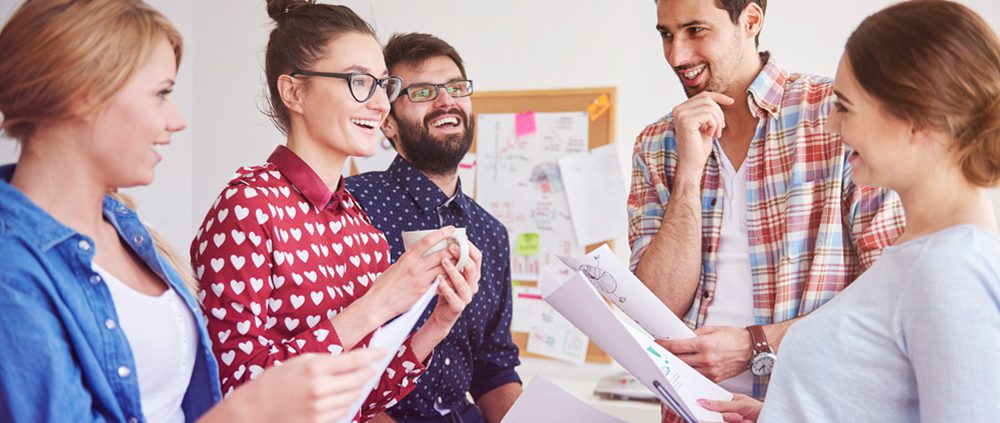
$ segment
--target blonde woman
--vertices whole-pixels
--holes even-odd
[[[133,210],[110,191],[152,183],[160,149],[169,145],[171,134],[186,127],[170,96],[182,50],[180,35],[162,15],[139,0],[37,0],[24,2],[0,31],[0,127],[6,135],[21,142],[18,164],[0,167],[0,302],[3,318],[0,335],[0,422],[82,421],[275,421],[280,412],[283,421],[329,421],[344,415],[371,371],[367,366],[379,353],[302,357],[266,373],[222,403],[216,365],[198,305],[170,251],[146,230]]]

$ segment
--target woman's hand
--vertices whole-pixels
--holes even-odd
[[[748,396],[740,394],[734,394],[732,401],[716,401],[704,399],[699,399],[698,403],[705,409],[722,413],[723,421],[728,422],[753,423],[757,420],[764,403]]]
[[[308,354],[296,357],[278,366],[267,369],[252,381],[237,389],[227,398],[203,416],[200,422],[227,422],[232,421],[255,422],[318,422],[327,423],[341,418],[351,411],[349,407],[363,394],[361,390],[374,373],[370,364],[384,355],[381,351],[365,349],[348,352],[337,356],[322,354]]]
[[[479,291],[479,281],[481,273],[482,252],[469,241],[469,259],[462,270],[455,267],[452,257],[444,258],[441,263],[447,274],[446,277],[442,277],[438,286],[438,302],[428,321],[433,326],[437,326],[446,333],[450,330],[467,305],[471,302],[474,296]],[[460,254],[460,248],[452,244],[450,248],[455,257]]]
[[[428,289],[438,276],[442,276],[446,274],[441,262],[452,254],[447,247],[424,258],[425,252],[438,243],[454,235],[456,229],[450,225],[429,234],[405,251],[397,261],[378,277],[377,282],[373,284],[372,289],[361,298],[373,306],[373,312],[380,312],[382,317],[379,325],[409,309]]]

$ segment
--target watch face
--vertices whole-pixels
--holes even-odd
[[[752,359],[750,367],[751,373],[758,376],[769,375],[772,370],[777,357],[773,353],[765,352],[756,354]]]

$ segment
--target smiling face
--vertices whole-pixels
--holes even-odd
[[[170,95],[173,87],[177,68],[176,59],[172,46],[165,40],[161,40],[146,63],[133,74],[120,91],[113,96],[108,106],[93,116],[92,140],[85,153],[90,156],[100,176],[109,187],[127,187],[152,184],[155,174],[155,167],[162,158],[157,149],[170,143],[170,134],[184,129],[186,125]]]
[[[660,0],[657,4],[657,30],[662,38],[664,56],[679,78],[687,95],[691,97],[703,91],[727,93],[733,85],[742,83],[746,73],[756,73],[757,69],[746,69],[748,58],[755,60],[757,56],[754,38],[759,30],[759,24],[751,31],[746,29],[747,11],[740,18],[740,25],[733,23],[726,11],[718,7],[714,0]],[[755,6],[748,6],[748,10]]]
[[[377,129],[389,112],[389,103],[385,90],[379,86],[372,97],[361,104],[352,96],[348,80],[313,76],[293,78],[298,90],[298,103],[289,105],[292,134],[302,141],[316,144],[315,146],[342,156],[368,156],[374,154],[380,135]],[[382,79],[388,75],[381,49],[377,41],[371,35],[353,32],[342,35],[328,43],[322,59],[314,63],[306,70],[335,73],[367,73]]]
[[[835,79],[835,89],[837,93],[837,100],[829,119],[830,129],[841,136],[845,144],[853,151],[848,158],[853,170],[852,178],[858,185],[887,187],[898,190],[917,178],[922,169],[929,168],[927,160],[934,160],[915,141],[913,126],[906,121],[889,113],[883,106],[860,86],[854,75],[847,57],[842,56]]]
[[[435,100],[423,102],[412,102],[404,92],[395,102],[392,115],[386,124],[385,132],[396,144],[403,154],[417,169],[434,174],[449,174],[454,172],[471,145],[473,130],[471,96],[452,98],[445,89],[440,89]],[[456,63],[446,56],[435,56],[416,64],[404,63],[394,68],[395,73],[402,78],[406,87],[416,84],[440,84],[464,79]]]

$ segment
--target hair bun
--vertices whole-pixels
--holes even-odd
[[[313,4],[316,0],[267,0],[267,13],[275,22],[280,22],[296,9],[308,5]]]

